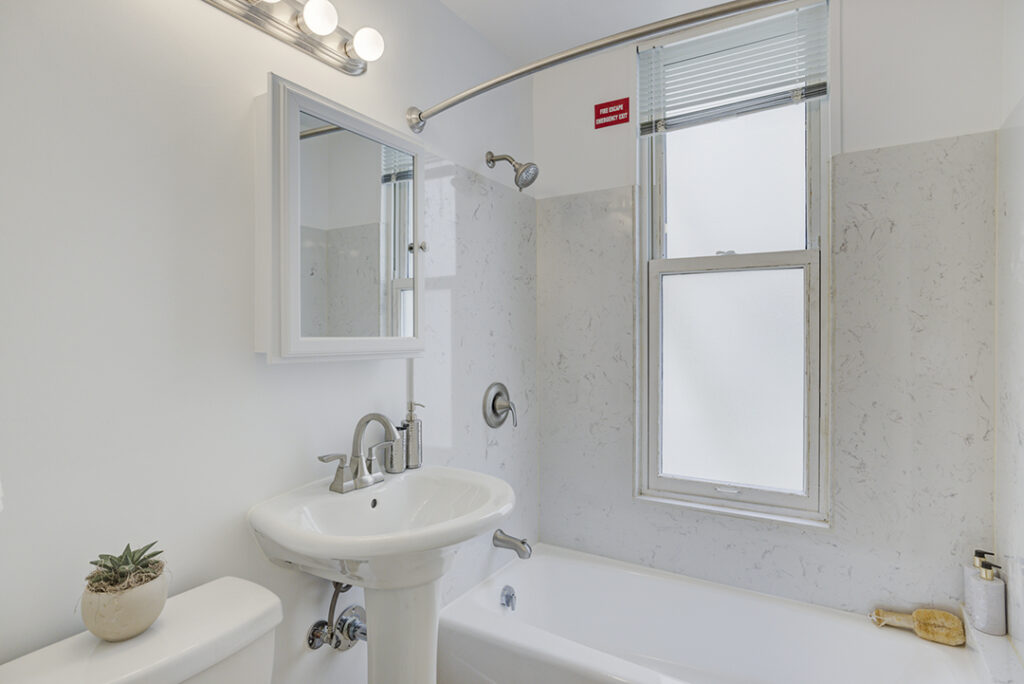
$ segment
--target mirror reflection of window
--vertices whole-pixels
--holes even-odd
[[[390,249],[390,279],[391,289],[388,298],[392,334],[399,336],[413,336],[414,250],[413,221],[413,160],[411,155],[383,145],[381,152],[382,173],[381,214],[385,217],[383,234],[393,237]]]
[[[413,273],[412,232],[413,161],[412,156],[303,112],[300,116],[301,333],[303,337],[355,337],[412,336]]]

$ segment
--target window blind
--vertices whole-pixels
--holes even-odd
[[[827,3],[821,2],[678,42],[641,51],[639,55],[640,117],[642,134],[655,133],[827,95],[827,42],[828,12]]]
[[[413,159],[411,155],[405,152],[390,147],[386,145],[382,145],[381,157],[382,171],[382,183],[395,182],[412,178],[413,172]]]

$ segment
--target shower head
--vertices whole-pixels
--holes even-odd
[[[532,184],[537,178],[539,174],[539,169],[537,165],[531,162],[523,163],[516,162],[511,156],[505,155],[495,155],[489,150],[485,156],[485,162],[489,168],[494,168],[496,161],[504,160],[509,162],[512,165],[515,172],[514,183],[518,187],[520,192],[525,188]]]
[[[536,180],[539,175],[539,168],[535,163],[530,162],[522,164],[515,164],[514,167],[516,172],[514,182],[521,192],[523,188],[530,186]]]

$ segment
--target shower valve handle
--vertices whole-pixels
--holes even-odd
[[[494,401],[494,408],[496,413],[500,416],[506,413],[511,413],[513,428],[517,427],[517,416],[515,406],[513,402],[507,399],[507,397],[498,395]]]

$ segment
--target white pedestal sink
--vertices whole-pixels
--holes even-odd
[[[378,485],[342,494],[329,491],[330,478],[316,481],[254,506],[247,516],[262,550],[273,563],[325,578],[361,586],[365,591],[370,684],[436,684],[437,629],[439,605],[438,581],[451,565],[455,545],[492,529],[513,509],[515,497],[510,486],[498,478],[465,470],[436,466],[427,466],[390,476]]]

